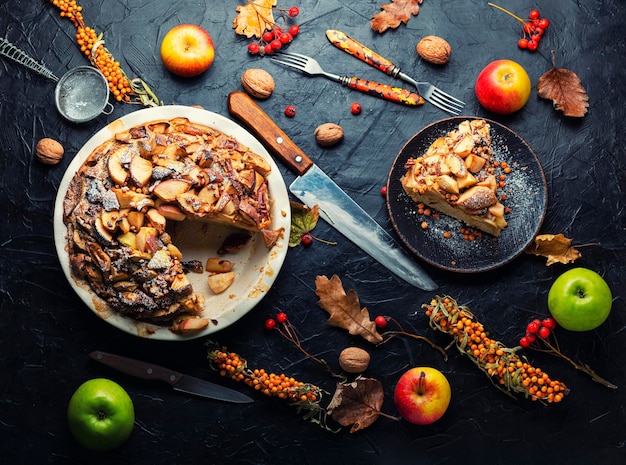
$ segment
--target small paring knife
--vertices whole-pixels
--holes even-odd
[[[235,390],[184,374],[153,364],[129,358],[98,351],[94,351],[89,354],[90,358],[123,373],[142,379],[165,381],[178,391],[212,399],[236,403],[248,403],[253,402],[253,399]]]

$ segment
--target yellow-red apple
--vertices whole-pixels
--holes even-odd
[[[441,418],[448,408],[451,398],[451,387],[445,375],[435,368],[427,367],[415,367],[405,372],[400,378],[395,388],[394,395],[394,401],[397,409],[402,418],[411,423],[423,425],[431,424]]]
[[[161,44],[160,53],[163,63],[167,70],[179,76],[186,77],[196,76],[202,73],[208,69],[214,61],[215,53],[214,45],[211,37],[207,31],[198,25],[190,24],[182,24],[172,28],[166,34]]]
[[[479,73],[475,85],[475,93],[481,105],[486,109],[494,113],[501,114],[511,114],[521,109],[527,102],[531,93],[531,82],[527,73],[523,67],[517,63],[511,60],[504,59],[494,61],[490,63]]]

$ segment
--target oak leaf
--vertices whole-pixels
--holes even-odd
[[[541,256],[547,257],[547,266],[557,263],[561,263],[565,264],[573,262],[582,256],[581,254],[575,247],[571,246],[572,239],[567,238],[562,234],[552,235],[554,234],[545,234],[536,236],[533,242],[526,248],[526,253]]]
[[[381,5],[382,11],[372,16],[371,23],[371,28],[377,32],[382,33],[391,28],[395,29],[403,23],[406,24],[411,19],[412,15],[418,15],[420,6],[423,2],[423,0],[392,0],[392,3]]]
[[[327,322],[333,326],[345,329],[352,335],[360,335],[369,342],[376,344],[382,342],[383,338],[377,331],[376,324],[370,320],[368,309],[365,307],[361,308],[356,291],[352,290],[345,292],[341,280],[337,275],[333,275],[330,280],[325,276],[317,276],[315,281],[316,287],[315,293],[319,298],[318,305],[331,315]]]
[[[553,51],[553,67],[539,78],[537,85],[538,96],[545,99],[552,100],[555,110],[563,111],[564,115],[570,117],[582,117],[586,114],[588,107],[588,96],[577,75],[573,72],[569,70],[556,67]]]
[[[373,424],[381,414],[381,409],[384,398],[384,393],[382,383],[376,379],[359,377],[351,382],[338,383],[332,399],[327,408],[327,412],[333,419],[343,426],[351,426],[350,433],[355,432],[363,429]]]
[[[290,202],[291,211],[292,215],[291,220],[291,227],[289,241],[289,246],[294,247],[300,244],[302,239],[302,236],[312,231],[316,226],[319,219],[319,206],[315,205],[311,208],[305,205],[294,202]]]
[[[255,0],[248,2],[244,5],[237,6],[236,10],[238,13],[233,22],[233,27],[236,33],[250,38],[254,37],[261,38],[262,34],[267,30],[271,30],[274,25],[274,20],[272,7],[276,5],[277,0]]]

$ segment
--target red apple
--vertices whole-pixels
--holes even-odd
[[[431,424],[441,418],[448,408],[451,397],[451,389],[448,380],[439,370],[429,367],[416,367],[405,372],[400,378],[395,388],[394,395],[394,400],[396,407],[402,418],[411,423],[423,425]]]
[[[168,31],[162,42],[160,50],[161,58],[166,69],[179,76],[186,77],[196,76],[207,70],[214,61],[215,51],[213,42],[211,37],[206,30],[197,25],[191,24],[181,24]]]
[[[527,73],[523,67],[514,61],[504,59],[491,62],[480,72],[475,84],[475,93],[481,105],[486,109],[494,113],[501,114],[511,114],[521,109],[527,102],[531,93],[531,82]]]

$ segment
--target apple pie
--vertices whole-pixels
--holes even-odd
[[[490,126],[485,120],[465,120],[444,136],[438,138],[431,144],[423,155],[409,159],[405,165],[407,171],[401,179],[401,183],[405,191],[415,202],[427,205],[463,222],[470,227],[478,229],[497,237],[507,223],[504,216],[505,210],[497,195],[497,182],[491,145]]]
[[[201,316],[204,309],[204,294],[195,291],[186,275],[191,268],[173,242],[167,226],[170,221],[196,220],[228,224],[249,234],[262,233],[268,248],[273,246],[281,232],[271,230],[270,201],[268,178],[271,167],[265,159],[231,137],[215,129],[193,123],[184,117],[149,122],[118,133],[95,149],[87,158],[70,182],[63,204],[63,219],[68,231],[68,252],[72,273],[89,284],[92,290],[114,310],[134,319],[162,324],[177,332],[196,331],[206,327],[209,321]]]

